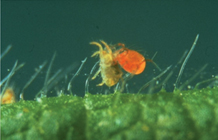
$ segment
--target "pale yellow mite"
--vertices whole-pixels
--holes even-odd
[[[105,84],[109,87],[110,87],[118,83],[119,79],[121,78],[123,73],[119,67],[118,63],[115,60],[114,62],[115,56],[114,58],[113,53],[111,49],[107,43],[102,40],[99,41],[105,46],[105,49],[103,49],[102,45],[100,43],[96,42],[92,42],[89,44],[94,45],[95,45],[99,47],[99,51],[97,51],[91,56],[93,57],[97,55],[99,55],[100,61],[100,65],[99,69],[92,78],[93,79],[95,79],[98,74],[101,73],[102,81],[101,83],[96,86],[101,86]]]

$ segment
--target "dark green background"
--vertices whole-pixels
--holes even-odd
[[[13,47],[9,54],[3,59],[1,71],[2,77],[7,75],[7,69],[12,67],[17,58],[20,62],[26,62],[25,67],[15,74],[12,81],[18,89],[22,89],[26,82],[34,72],[34,68],[38,67],[44,60],[50,60],[54,51],[57,51],[57,56],[53,66],[52,73],[54,73],[58,68],[65,67],[75,62],[79,62],[86,57],[88,57],[87,63],[81,73],[74,82],[74,92],[84,94],[84,82],[91,68],[98,59],[94,58],[89,57],[98,48],[89,45],[89,41],[96,41],[102,39],[109,43],[116,43],[121,42],[125,43],[128,47],[139,51],[150,59],[157,50],[158,53],[154,60],[162,69],[172,64],[176,64],[184,51],[190,48],[197,33],[201,34],[195,50],[187,65],[185,73],[182,79],[183,81],[193,74],[206,63],[209,64],[203,75],[203,79],[210,78],[212,74],[217,74],[218,30],[218,16],[217,1],[206,1],[202,0],[194,1],[144,1],[140,0],[136,1],[126,1],[122,0],[102,1],[80,0],[76,1],[2,1],[1,6],[1,41],[2,51],[11,43]],[[131,79],[130,88],[130,92],[135,92],[147,81],[157,74],[153,72],[154,66],[149,63],[144,73]],[[27,98],[32,99],[37,90],[42,87],[45,76],[46,69],[44,69],[42,74],[38,76],[36,80],[27,91],[28,93]],[[99,78],[91,83],[90,91],[95,92],[99,92],[104,91],[100,88],[96,88],[94,84],[100,83],[101,79]],[[173,79],[168,83],[173,83],[177,74],[174,74]]]

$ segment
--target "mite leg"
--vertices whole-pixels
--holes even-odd
[[[109,47],[107,43],[102,40],[100,40],[103,45],[104,43],[104,45],[107,49],[109,54],[112,54],[112,51],[110,47]]]
[[[103,82],[99,84],[96,86],[101,86],[105,83]]]
[[[91,57],[93,57],[101,53],[99,52],[101,51],[95,51],[97,52],[93,53]]]
[[[101,71],[100,67],[98,70],[92,78],[92,80],[96,78],[99,73],[101,72]]]
[[[119,43],[116,45],[123,47],[121,48],[125,48],[125,44],[121,43]]]
[[[99,47],[100,52],[104,51],[103,50],[102,46],[100,46],[102,45],[97,42],[90,42],[91,45],[95,45]]]

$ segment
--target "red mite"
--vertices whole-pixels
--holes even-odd
[[[121,43],[116,44],[119,46],[122,46],[122,48],[114,52],[115,59],[114,60],[118,62],[121,67],[126,71],[132,74],[137,75],[143,72],[146,66],[146,62],[144,56],[138,52],[133,50],[131,50],[125,47],[125,45]]]

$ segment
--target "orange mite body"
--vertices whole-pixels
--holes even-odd
[[[12,88],[7,88],[4,93],[2,98],[1,99],[1,104],[8,104],[16,102],[15,101],[15,96],[14,92]]]
[[[111,49],[107,43],[101,40],[100,42],[105,46],[105,49],[103,49],[102,45],[97,42],[92,42],[89,44],[94,45],[95,45],[99,47],[99,51],[97,51],[91,56],[93,57],[97,55],[99,55],[100,59],[100,67],[98,71],[96,73],[92,78],[93,79],[95,79],[98,74],[101,73],[102,81],[103,82],[97,85],[98,86],[103,86],[101,85],[105,84],[109,87],[110,87],[118,83],[119,79],[121,78],[123,73],[119,67],[118,63],[115,61],[114,60],[114,55]]]
[[[125,48],[125,45],[120,43],[118,43],[118,46],[122,46],[122,48],[114,52],[115,58],[115,59],[120,65],[124,70],[132,74],[137,75],[143,72],[146,66],[146,62],[144,56],[137,52],[138,51],[131,50],[127,48]]]

